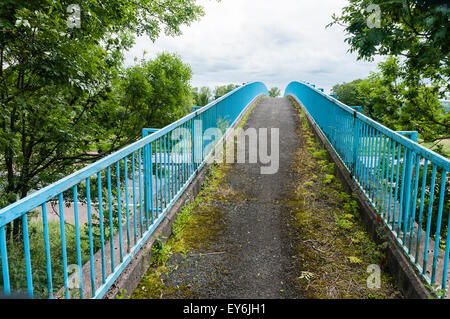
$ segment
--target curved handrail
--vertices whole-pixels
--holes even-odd
[[[447,175],[450,169],[450,160],[426,148],[402,135],[417,136],[417,132],[396,132],[364,115],[332,97],[325,94],[308,83],[302,82],[290,82],[285,91],[285,96],[291,96],[297,99],[327,140],[331,147],[373,207],[396,237],[399,244],[427,282],[433,285],[438,283],[446,290],[448,264],[450,249],[450,217],[449,200],[445,201],[445,189],[450,187]],[[448,219],[446,238],[442,238],[442,221]],[[437,223],[431,228],[432,216],[437,216]],[[445,252],[440,249],[440,242],[445,240]],[[431,268],[431,276],[428,275],[427,268]],[[439,272],[443,278],[437,278]],[[428,250],[433,246],[433,251]]]
[[[254,87],[260,90],[261,94],[265,94],[263,89],[268,90],[262,82],[252,82],[237,88],[216,100],[196,111],[170,124],[154,133],[131,144],[67,176],[13,203],[4,208],[0,209],[0,227],[19,217],[23,214],[38,206],[43,202],[51,199],[61,192],[65,191],[101,170],[106,168],[124,157],[133,153],[166,134],[177,127],[195,118],[199,115],[230,98],[237,92]]]
[[[90,268],[90,278],[83,278],[84,271],[78,271],[80,284],[80,297],[102,298],[107,291],[154,231],[200,170],[214,151],[214,147],[204,150],[203,133],[209,128],[216,128],[219,122],[227,119],[225,124],[227,131],[238,120],[240,116],[258,96],[268,94],[267,86],[260,82],[252,82],[237,88],[216,100],[177,121],[94,163],[89,165],[54,183],[34,192],[26,197],[0,210],[0,250],[3,291],[8,296],[11,292],[10,275],[8,265],[8,242],[5,235],[5,226],[21,217],[23,224],[23,241],[25,252],[25,263],[28,295],[33,298],[34,290],[27,217],[31,210],[41,207],[45,247],[47,281],[47,296],[53,299],[53,291],[50,243],[47,215],[47,203],[52,200],[59,201],[59,217],[61,250],[63,269],[64,297],[69,298],[68,256],[66,246],[65,231],[64,206],[67,202],[63,195],[73,196],[70,201],[75,218],[77,266],[82,269],[79,219],[78,192],[82,187],[86,194],[86,204],[89,230]],[[99,214],[100,226],[101,250],[94,252],[91,217],[93,213]],[[93,194],[90,187],[91,180],[96,182],[98,194]],[[103,225],[103,213],[109,213],[109,225]],[[95,272],[97,259],[101,259],[101,274]],[[114,228],[113,221],[115,215],[120,226]],[[196,130],[196,121],[201,121],[201,131]],[[109,247],[105,246],[106,235],[109,235]],[[187,133],[188,137],[179,136],[182,130]],[[182,144],[181,150],[175,147],[177,142]],[[107,260],[111,266],[111,270],[106,269]],[[127,250],[123,247],[126,235]],[[118,247],[121,255],[115,256]],[[213,143],[219,143],[220,139],[215,139]],[[109,234],[103,229],[109,227]],[[94,253],[100,256],[94,260]],[[110,247],[109,255],[104,254]],[[132,196],[129,188],[132,183]],[[95,205],[99,206],[94,213]],[[134,234],[134,242],[130,239]],[[108,189],[104,191],[106,184]]]
[[[431,161],[432,161],[449,171],[450,171],[450,160],[439,154],[405,137],[397,132],[390,129],[382,124],[359,112],[356,112],[358,119],[377,129],[379,131],[391,138],[395,139],[404,146],[413,149],[417,153]],[[311,98],[304,95],[306,90],[310,90],[311,93],[315,94],[315,98],[323,98],[321,102],[330,103],[353,115],[355,111],[352,107],[346,105],[333,97],[328,95],[305,82],[293,81],[287,87],[285,91],[285,96],[290,94],[294,95],[299,89],[303,91],[302,95],[302,99],[299,98],[300,101]],[[317,103],[317,101],[308,100],[306,103],[312,102],[313,103]],[[315,119],[316,123],[318,120],[316,117]]]

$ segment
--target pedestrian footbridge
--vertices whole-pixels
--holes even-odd
[[[205,166],[217,157],[220,148],[255,102],[269,93],[262,82],[254,82],[242,86],[203,107],[194,109],[192,113],[162,129],[144,129],[142,139],[54,183],[32,193],[28,196],[0,210],[0,288],[6,296],[20,294],[33,298],[104,298],[132,262],[158,230]],[[447,290],[448,264],[450,248],[449,215],[450,206],[448,197],[450,160],[418,144],[416,132],[395,132],[361,113],[361,108],[346,105],[307,82],[292,82],[286,87],[285,96],[294,99],[301,105],[313,127],[341,168],[341,172],[353,185],[370,209],[389,232],[395,244],[421,284]],[[281,117],[277,103],[267,100],[270,110],[258,117],[260,129],[268,118],[277,118],[265,126],[270,130],[276,125],[288,125],[285,111]],[[14,223],[21,225],[20,239],[13,238],[10,231]],[[281,130],[280,141],[287,139]],[[36,232],[43,234],[38,239]]]

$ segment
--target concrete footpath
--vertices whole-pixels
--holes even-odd
[[[193,298],[300,298],[298,290],[295,286],[295,249],[294,226],[292,225],[288,207],[284,205],[293,189],[289,182],[293,180],[291,166],[294,162],[294,155],[299,145],[299,140],[297,135],[298,117],[292,103],[286,98],[271,99],[267,98],[260,101],[250,114],[243,129],[252,128],[268,128],[268,154],[270,154],[270,128],[279,128],[279,168],[276,174],[262,175],[260,168],[268,165],[260,162],[252,164],[248,163],[249,147],[246,147],[247,164],[232,164],[225,179],[231,188],[239,192],[246,199],[242,201],[229,201],[221,207],[224,228],[218,237],[202,251],[193,251],[186,256],[172,256],[168,262],[169,268],[175,269],[163,277],[164,283],[173,287],[187,285],[193,288]]]

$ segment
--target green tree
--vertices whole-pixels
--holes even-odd
[[[120,0],[102,1],[81,0],[77,2],[80,10],[79,28],[69,25],[74,13],[67,9],[73,1],[53,0],[37,0],[33,1],[6,1],[0,8],[0,172],[5,175],[0,182],[0,205],[4,206],[25,196],[32,190],[54,181],[74,170],[79,165],[99,158],[121,146],[119,140],[111,142],[104,125],[99,119],[108,119],[113,106],[107,103],[123,60],[123,52],[132,46],[135,35],[147,34],[154,41],[162,31],[170,35],[180,35],[180,26],[196,20],[203,15],[202,9],[195,0],[129,1]],[[105,145],[109,143],[110,147],[102,153],[91,152],[96,143]],[[19,222],[14,222],[14,234],[19,232]]]
[[[125,69],[114,81],[110,92],[107,97],[100,105],[101,110],[105,112],[98,120],[101,125],[101,131],[104,132],[106,145],[99,145],[98,152],[103,153],[130,143],[141,137],[143,127],[161,128],[189,113],[192,103],[190,83],[192,72],[190,66],[183,63],[180,57],[175,54],[164,53],[159,55],[153,60],[142,60],[136,65]]]
[[[279,96],[280,96],[281,92],[279,88],[275,87],[274,87],[269,90],[269,95],[271,98],[275,98]]]
[[[397,58],[392,57],[383,62],[378,65],[379,72],[373,73],[366,79],[360,82],[358,89],[363,104],[372,111],[374,118],[394,130],[414,130],[418,131],[423,142],[434,143],[450,138],[450,114],[446,112],[439,100],[439,87],[427,84],[427,85],[419,83],[414,86],[410,86],[410,82],[406,78],[405,71],[400,64]],[[438,147],[436,151],[442,153],[442,149]]]
[[[348,105],[362,105],[365,114],[394,130],[418,130],[421,140],[426,143],[434,143],[450,138],[449,130],[450,116],[439,100],[438,88],[428,84],[421,84],[411,87],[405,77],[404,70],[396,57],[390,57],[385,61],[378,64],[378,72],[372,72],[367,79],[359,79],[348,83],[338,84],[333,87],[333,93],[338,94],[339,100]],[[435,151],[442,152],[437,143]]]
[[[343,8],[340,16],[333,15],[331,25],[336,24],[343,25],[348,36],[345,40],[350,46],[350,52],[357,52],[360,59],[372,60],[377,55],[384,55],[401,56],[404,60],[404,73],[411,80],[416,81],[421,78],[429,78],[439,82],[443,81],[449,91],[450,63],[449,53],[450,49],[450,28],[448,28],[448,22],[450,18],[450,9],[447,4],[440,4],[436,1],[412,0],[350,0],[350,4]],[[373,18],[378,19],[379,25],[374,24]]]
[[[212,97],[212,93],[210,88],[208,87],[203,87],[199,88],[194,88],[192,89],[192,93],[195,105],[196,106],[203,106],[207,105]]]
[[[448,5],[435,1],[413,0],[350,0],[350,4],[343,8],[340,16],[333,15],[333,20],[328,26],[339,24],[344,26],[347,36],[345,40],[350,46],[349,51],[358,53],[358,59],[373,60],[376,55],[392,56],[379,65],[380,72],[373,74],[360,85],[360,92],[365,96],[363,106],[373,107],[373,115],[378,119],[383,118],[383,122],[392,128],[405,128],[418,130],[424,140],[435,143],[450,137],[450,119],[443,109],[439,100],[448,98],[450,71],[450,47],[448,21],[450,17],[450,9]]]
[[[239,85],[233,84],[227,84],[229,85],[217,86],[214,90],[214,94],[215,98],[218,98],[239,87]]]
[[[332,87],[332,93],[338,96],[339,101],[347,105],[352,106],[363,106],[363,102],[358,91],[358,88],[362,81],[362,79],[358,79],[353,81],[341,84],[337,84]]]

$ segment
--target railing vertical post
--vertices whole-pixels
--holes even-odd
[[[195,171],[201,162],[202,158],[201,154],[202,150],[201,140],[203,127],[201,118],[200,120],[196,115],[196,117],[194,121],[193,134],[194,138],[193,139],[194,143],[193,147],[194,157],[193,162],[194,160],[194,170],[195,168]]]
[[[362,106],[349,106],[352,108],[356,111],[362,113]]]
[[[147,144],[143,149],[143,166],[144,172],[143,176],[144,182],[144,216],[148,216],[149,207],[149,203],[148,198],[149,198],[148,181],[149,176],[148,175],[148,153]],[[149,227],[148,220],[148,218],[146,218],[147,224],[147,228]]]
[[[403,219],[404,217],[403,226],[403,242],[405,244],[407,231],[410,227],[410,212],[409,212],[411,205],[411,190],[413,169],[414,155],[413,151],[408,149],[408,153],[406,157],[406,173],[404,183],[405,181],[405,186],[404,191],[405,189],[403,200],[404,205],[403,208]],[[408,132],[409,138],[415,142],[419,141],[418,140],[418,132]]]
[[[63,276],[65,292],[65,299],[69,298],[68,278],[67,269],[67,253],[66,248],[65,227],[64,217],[63,202],[63,193],[59,193],[58,198],[59,210],[60,220],[60,224],[61,246],[62,254],[63,272]]]
[[[149,211],[152,215],[151,220],[153,220],[153,209],[150,197],[152,196],[150,186],[152,175],[149,174],[152,161],[152,155],[149,150],[149,146],[148,144],[143,147],[143,166],[144,172],[143,176],[144,182],[144,215],[146,219],[147,228],[148,230],[150,226]],[[145,127],[142,131],[142,137],[144,138],[153,133],[159,129],[145,129]]]
[[[448,272],[447,274],[450,249],[450,231],[448,231],[450,228],[450,218],[448,218],[447,233],[445,244],[446,242],[446,244],[444,256],[443,275],[441,290],[442,288],[444,291],[444,295],[441,297],[445,298],[447,292],[446,289]],[[450,209],[449,211],[449,217],[450,215]]]
[[[352,169],[353,173],[351,174],[356,175],[356,168],[359,152],[359,139],[360,141],[359,133],[359,129],[357,119],[357,113],[358,112],[354,111],[353,122],[353,148]]]
[[[153,199],[153,148],[153,142],[149,144],[150,149],[149,150],[149,164],[150,172],[149,176],[150,182],[150,191],[149,195],[150,199],[150,206],[151,220],[151,224],[153,224],[154,220],[154,216],[153,212],[154,208]]]
[[[48,295],[49,299],[53,299],[53,292],[51,264],[50,248],[49,237],[48,226],[47,213],[46,206],[47,202],[45,202],[41,205],[42,209],[43,233],[44,237],[44,242],[46,261],[47,284],[48,290]]]
[[[106,281],[106,270],[105,257],[104,236],[104,223],[102,201],[102,190],[101,175],[101,171],[97,173],[98,193],[98,210],[99,216],[100,238],[101,244],[102,276],[102,283],[103,285]]]
[[[5,226],[1,226],[0,229],[0,252],[2,265],[3,287],[4,293],[6,296],[10,295],[11,290],[10,289],[10,280],[9,275],[7,246],[6,234],[5,230]]]
[[[87,207],[88,224],[89,242],[89,249],[90,261],[91,283],[92,295],[95,295],[95,278],[94,257],[93,237],[92,222],[91,200],[90,187],[90,178],[86,178],[86,185]]]
[[[28,230],[28,218],[26,213],[22,217],[23,235],[24,253],[25,259],[26,275],[28,292],[28,296],[33,299],[33,291],[32,270],[31,263],[30,248]]]
[[[406,173],[404,182],[405,184],[404,203],[403,210],[404,208],[403,217],[404,218],[403,225],[403,244],[405,244],[406,240],[407,231],[410,227],[409,222],[409,218],[410,214],[409,212],[411,204],[411,189],[413,169],[413,154],[412,150],[407,150],[406,169]]]

